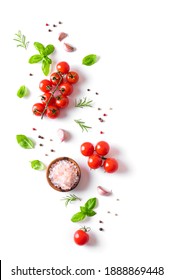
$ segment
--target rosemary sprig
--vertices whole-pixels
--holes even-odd
[[[75,107],[83,108],[84,107],[92,107],[92,104],[90,104],[94,101],[90,100],[87,100],[87,97],[85,97],[82,99],[77,100],[79,101],[75,100]]]
[[[65,201],[65,206],[66,206],[70,203],[77,200],[82,200],[80,198],[73,194],[69,194],[71,195],[68,195],[65,197],[61,199]]]
[[[81,128],[83,133],[84,130],[88,132],[88,129],[93,128],[84,124],[86,123],[80,119],[76,120],[74,120]]]
[[[26,41],[26,37],[24,34],[23,36],[21,32],[19,29],[18,33],[15,34],[16,38],[12,39],[18,42],[20,43],[17,45],[18,48],[19,46],[24,48],[27,49],[29,42],[30,41]]]

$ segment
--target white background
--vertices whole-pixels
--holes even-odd
[[[13,3],[6,1],[1,12],[6,17],[1,17],[1,111],[1,137],[0,141],[1,159],[0,212],[1,217],[0,240],[0,258],[2,262],[3,279],[15,279],[19,278],[10,275],[11,269],[17,266],[24,268],[32,267],[41,268],[63,268],[67,265],[72,268],[96,268],[95,280],[104,276],[106,266],[165,267],[165,276],[132,276],[132,279],[172,279],[173,274],[173,200],[174,174],[173,170],[174,148],[173,124],[174,116],[173,103],[174,85],[173,81],[174,73],[174,1],[123,1],[42,1],[21,1],[17,0]],[[32,115],[31,108],[34,103],[39,102],[39,82],[44,78],[40,65],[29,65],[28,58],[36,52],[32,43],[36,41],[46,44],[54,44],[56,49],[53,59],[52,72],[58,61],[67,61],[74,70],[78,71],[81,78],[72,95],[70,106],[57,120],[40,119]],[[83,201],[73,203],[66,208],[61,199],[65,195],[51,189],[47,183],[45,173],[31,169],[29,161],[33,159],[41,159],[47,166],[52,159],[61,156],[70,156],[78,162],[82,170],[82,179],[75,192]],[[79,149],[84,140],[94,143],[101,140],[107,140],[111,146],[110,155],[116,157],[121,165],[116,174],[105,174],[102,169],[90,172],[85,159],[80,153]],[[70,222],[71,217],[90,197],[97,197],[98,203],[96,209],[97,215],[79,224]],[[80,247],[73,242],[73,233],[82,225],[89,226],[91,238],[88,245]],[[25,150],[19,147],[16,141],[16,134],[24,134],[36,141],[36,147],[32,150]],[[17,48],[13,36],[20,29],[30,42],[28,49]],[[75,98],[81,98],[86,96],[93,100],[94,108],[77,109],[73,106]],[[76,47],[76,53],[67,53],[63,48],[63,43],[58,42],[58,35],[61,30],[69,34],[65,41]],[[91,67],[84,66],[81,62],[83,57],[93,52],[99,56],[99,61]],[[31,90],[28,98],[19,99],[16,95],[17,90],[23,83]],[[73,120],[78,118],[83,119],[92,129],[88,132],[82,132]],[[67,141],[61,144],[56,134],[59,128],[65,129],[69,134]],[[108,197],[99,196],[96,189],[99,184],[114,193]],[[44,147],[39,147],[38,134],[45,136]],[[98,119],[104,113],[108,114],[103,124]],[[48,158],[43,155],[52,148],[56,150],[55,154],[50,152]],[[40,279],[56,279],[56,276],[44,277]],[[53,31],[48,33],[47,22]],[[103,232],[99,231],[100,226],[104,228]],[[74,278],[65,275],[64,279]],[[118,279],[126,279],[121,275]],[[34,133],[33,127],[38,128]],[[53,28],[53,23],[58,26]],[[28,73],[33,73],[32,78]],[[101,129],[105,134],[100,134]],[[102,110],[98,111],[99,106]],[[48,141],[52,138],[53,142]],[[103,224],[98,223],[102,220]]]

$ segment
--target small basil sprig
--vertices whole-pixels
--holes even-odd
[[[97,55],[93,54],[92,54],[85,56],[82,60],[82,64],[87,65],[85,66],[90,66],[96,63],[97,61]]]
[[[31,139],[24,135],[20,134],[21,135],[16,135],[16,139],[18,143],[22,148],[26,149],[30,149],[34,148],[34,143]]]
[[[44,45],[38,42],[34,42],[34,46],[39,53],[34,55],[29,58],[29,62],[30,64],[34,64],[40,62],[42,62],[42,70],[45,76],[47,76],[49,74],[50,70],[50,65],[52,64],[52,60],[47,56],[54,52],[54,46],[50,44],[45,47]]]
[[[17,94],[17,96],[20,98],[24,98],[22,97],[27,96],[28,92],[28,90],[26,86],[24,85],[23,85],[18,89]]]
[[[96,213],[93,209],[96,205],[97,199],[95,198],[90,198],[85,204],[84,206],[80,206],[80,212],[78,212],[72,216],[71,221],[74,222],[78,222],[84,219],[85,219],[86,216],[89,216],[90,217],[95,215]]]
[[[39,160],[32,160],[34,161],[30,161],[31,165],[32,168],[36,170],[44,170],[46,168],[44,164],[44,163]]]

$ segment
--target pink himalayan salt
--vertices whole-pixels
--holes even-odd
[[[79,181],[78,169],[76,165],[74,163],[67,160],[61,160],[51,165],[50,170],[49,177],[51,181],[55,186],[56,187],[60,188],[63,190],[71,190],[71,189],[74,185],[76,183]]]

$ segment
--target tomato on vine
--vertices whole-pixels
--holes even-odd
[[[42,103],[35,103],[32,107],[32,113],[33,111],[34,115],[39,116],[41,116],[43,112],[45,109],[45,105]]]
[[[56,85],[60,83],[62,79],[62,75],[61,74],[57,72],[53,72],[50,76],[50,80],[52,84],[52,85]]]
[[[74,241],[76,244],[81,246],[86,244],[86,242],[87,244],[89,240],[89,236],[88,231],[91,229],[87,228],[84,227],[78,230],[74,233]]]
[[[78,82],[79,78],[79,77],[78,73],[74,71],[71,71],[67,73],[65,77],[66,81],[72,84],[74,84]]]
[[[58,88],[58,89],[61,93],[63,96],[67,96],[71,95],[73,91],[73,87],[72,84],[71,84],[67,82],[62,82],[64,83],[61,83],[59,87]]]
[[[118,170],[119,164],[118,166],[118,161],[114,158],[108,158],[106,159],[105,160],[103,166],[104,170],[108,173],[112,173]]]
[[[48,103],[50,105],[52,105],[56,103],[55,97],[50,93],[48,91],[46,94],[45,92],[42,96],[41,94],[41,102],[46,105]]]
[[[91,169],[95,169],[99,168],[102,164],[102,159],[99,155],[95,154],[92,154],[94,155],[89,156],[88,161],[88,165]]]
[[[80,152],[81,150],[82,155],[87,156],[91,156],[94,152],[94,147],[92,143],[88,142],[84,142],[80,147]]]
[[[57,71],[63,74],[67,74],[69,72],[70,68],[69,64],[67,62],[63,61],[58,63],[57,63],[56,67]]]
[[[60,113],[60,112],[59,108],[55,107],[57,106],[49,105],[46,110],[46,116],[52,119],[54,119],[58,117]]]
[[[55,103],[58,108],[66,108],[68,106],[69,102],[69,101],[68,97],[61,95],[59,97],[58,95],[55,99]]]
[[[109,144],[105,141],[101,141],[97,143],[95,147],[95,149],[96,153],[100,155],[100,156],[104,156],[109,153],[110,148]]]
[[[42,92],[50,92],[50,91],[52,88],[52,84],[50,80],[45,79],[43,80],[39,83],[39,87]]]

